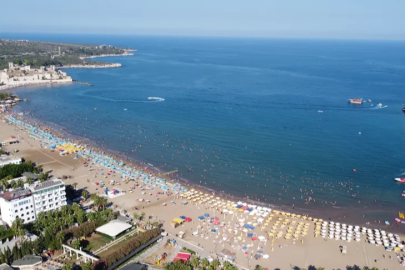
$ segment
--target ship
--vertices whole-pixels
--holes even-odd
[[[398,182],[405,183],[405,178],[403,177],[399,178],[394,178],[394,180]]]
[[[363,100],[361,99],[349,99],[349,103],[352,104],[358,104],[359,105],[363,103]]]

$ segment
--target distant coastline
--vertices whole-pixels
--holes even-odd
[[[0,91],[13,90],[23,87],[32,86],[59,84],[73,83],[72,81],[58,80],[48,80],[40,82],[36,81],[31,82],[29,81],[25,81],[18,84],[10,84],[0,85]],[[94,64],[89,63],[87,64],[77,64],[67,65],[55,67],[55,69],[62,69],[79,68],[94,69],[113,68],[117,68],[122,67],[122,63],[103,63],[101,64],[97,62],[93,62]],[[83,57],[79,57],[82,59],[90,58],[90,59],[102,57],[106,57],[129,56],[133,56],[134,54],[129,52],[137,50],[128,49],[122,54],[104,54],[95,56]]]

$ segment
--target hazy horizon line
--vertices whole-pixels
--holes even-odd
[[[85,32],[52,32],[39,32],[9,31],[1,31],[0,34],[0,39],[7,39],[1,36],[1,35],[6,34],[21,34],[34,35],[38,34],[47,35],[76,35],[109,36],[120,36],[133,37],[137,36],[144,37],[171,37],[198,38],[202,38],[243,39],[252,39],[275,40],[312,40],[335,41],[381,41],[400,42],[404,42],[405,38],[367,38],[361,37],[357,38],[341,37],[306,37],[292,36],[288,37],[280,36],[252,36],[220,35],[207,35],[199,34],[201,35],[175,34],[147,34],[143,33],[139,34],[135,33],[107,33]]]

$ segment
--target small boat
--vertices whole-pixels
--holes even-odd
[[[349,103],[352,104],[361,105],[363,103],[363,99],[349,99]]]
[[[323,113],[323,111],[322,110],[318,110],[318,113]]]
[[[376,105],[376,108],[382,108],[383,107],[382,103],[380,103]]]
[[[404,190],[401,196],[404,197],[405,197],[405,192]]]
[[[127,111],[127,108],[124,108],[124,111]]]
[[[405,178],[403,177],[399,178],[395,178],[394,177],[395,181],[403,183],[405,183]]]
[[[370,99],[367,100],[370,102],[372,102],[372,100]]]
[[[405,107],[401,109],[403,110],[402,111],[405,113]]]

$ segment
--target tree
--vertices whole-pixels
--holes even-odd
[[[139,215],[139,214],[135,212],[133,215],[134,220],[138,220],[140,216]]]
[[[211,263],[211,265],[213,268],[215,270],[220,266],[220,264],[218,260],[213,260]]]
[[[3,190],[6,190],[9,184],[7,179],[6,181],[5,177],[4,179],[1,180],[0,185],[2,186]]]
[[[75,182],[75,183],[72,184],[72,185],[74,188],[75,190],[77,186],[79,184]]]
[[[46,181],[49,177],[48,173],[40,173],[38,177],[38,179],[41,183],[42,182]]]
[[[191,268],[190,266],[185,264],[180,260],[178,260],[178,261],[166,264],[164,267],[165,270],[191,270]]]
[[[71,270],[72,269],[72,265],[70,264],[66,264],[62,266],[62,270]]]
[[[80,247],[80,240],[78,239],[76,239],[72,241],[71,246],[76,249],[79,249]]]
[[[105,207],[108,203],[107,199],[105,198],[100,198],[99,205],[103,207],[103,211],[105,208]]]
[[[16,189],[18,187],[18,183],[17,182],[13,180],[13,181],[10,182],[10,184],[11,188]]]
[[[200,263],[203,268],[205,268],[210,264],[208,260],[205,258],[203,258]]]
[[[199,265],[199,260],[197,256],[193,255],[192,256],[190,259],[190,260],[191,267],[192,265],[194,269],[195,268]]]
[[[34,168],[34,172],[38,174],[42,172],[43,170],[43,166],[41,165],[39,165]]]
[[[155,228],[159,226],[159,222],[158,221],[154,221],[152,224],[153,227]]]
[[[32,178],[28,177],[27,179],[27,183],[30,185],[31,185],[35,182],[34,181]]]
[[[25,182],[21,179],[20,178],[17,182],[18,187],[24,187]]]
[[[61,231],[57,233],[55,239],[55,240],[58,244],[58,249],[61,249],[61,246],[65,240],[65,233]]]
[[[89,192],[87,190],[83,190],[82,193],[82,197],[86,200],[89,195]]]
[[[19,218],[15,219],[12,224],[12,229],[15,233],[17,235],[21,237],[24,237],[25,235],[25,231],[23,225],[23,220]]]
[[[83,263],[81,264],[80,265],[81,269],[84,270],[91,270],[91,264],[89,263]]]
[[[141,214],[141,218],[143,221],[145,214],[143,211]]]

